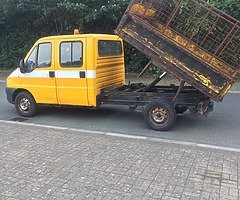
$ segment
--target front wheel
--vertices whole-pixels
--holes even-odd
[[[33,97],[27,92],[22,92],[18,94],[15,99],[15,107],[17,111],[21,116],[26,117],[30,117],[34,116],[37,112],[38,110],[38,106],[35,101]]]
[[[147,105],[144,111],[144,118],[147,125],[152,129],[158,131],[167,131],[171,129],[175,123],[176,119],[176,111],[174,107],[171,104],[164,101],[153,101]]]

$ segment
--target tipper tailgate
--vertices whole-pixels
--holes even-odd
[[[240,22],[235,19],[216,9],[205,2],[200,0],[133,0],[130,4],[117,29],[116,34],[135,47],[146,54],[156,66],[162,68],[169,73],[179,78],[184,80],[217,102],[221,101],[236,81],[239,76],[240,69],[239,65],[240,57]]]

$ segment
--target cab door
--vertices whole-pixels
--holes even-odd
[[[68,40],[63,40],[59,39],[57,43],[58,49],[57,55],[59,59],[58,60],[56,71],[56,78],[57,94],[58,100],[60,105],[71,105],[84,106],[88,106],[87,82],[87,76],[86,53],[85,55],[86,49],[86,39]]]
[[[25,62],[30,72],[24,74],[19,71],[18,77],[20,78],[21,88],[28,90],[33,96],[37,103],[48,104],[57,104],[56,85],[54,74],[55,67],[54,64],[54,41],[46,41],[40,42],[34,45],[34,46],[30,51],[25,60]]]

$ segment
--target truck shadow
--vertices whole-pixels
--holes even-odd
[[[184,132],[194,131],[200,133],[200,130],[206,129],[206,131],[215,127],[215,123],[219,124],[216,119],[212,123],[212,117],[204,118],[206,117],[199,117],[191,116],[188,112],[182,115],[178,115],[176,124],[171,131],[163,133],[151,130],[145,125],[142,113],[140,110],[136,111],[129,111],[128,107],[116,106],[104,106],[97,109],[93,109],[81,107],[42,107],[40,111],[39,116],[46,118],[52,118],[56,119],[60,122],[63,121],[67,122],[68,121],[72,123],[81,121],[87,128],[93,124],[95,124],[95,128],[98,130],[106,130],[102,123],[107,123],[113,129],[117,132],[121,133],[125,133],[128,129],[133,130],[141,135],[145,132],[161,135],[167,133],[176,133],[180,134]]]

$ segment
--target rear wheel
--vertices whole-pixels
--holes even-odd
[[[144,111],[144,118],[147,125],[152,129],[158,131],[166,131],[170,130],[173,126],[176,120],[176,113],[175,109],[171,104],[164,101],[153,101],[147,105]]]
[[[38,110],[38,106],[35,101],[33,97],[27,92],[22,92],[18,94],[15,99],[15,107],[17,111],[21,116],[26,117],[30,117],[34,116],[37,112]]]

